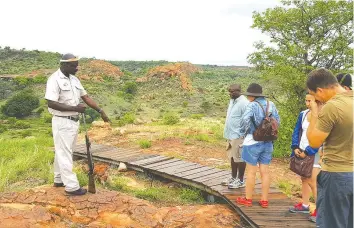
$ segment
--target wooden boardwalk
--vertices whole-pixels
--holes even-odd
[[[128,168],[143,172],[147,172],[190,186],[192,186],[216,196],[221,197],[227,201],[231,207],[253,227],[316,227],[315,224],[308,221],[308,215],[300,214],[293,214],[288,212],[288,208],[295,203],[288,198],[288,197],[275,187],[271,187],[269,198],[269,208],[264,209],[257,205],[260,198],[261,190],[261,184],[259,181],[256,183],[252,207],[248,207],[236,205],[235,201],[237,197],[244,195],[245,188],[234,189],[232,190],[220,185],[221,181],[230,175],[230,171],[227,171],[205,166],[199,164],[165,156],[143,154],[136,150],[132,149],[125,149],[109,146],[92,144],[91,149],[94,160],[118,165],[120,162],[124,162]],[[86,158],[86,148],[84,144],[76,145],[74,155],[81,157]]]

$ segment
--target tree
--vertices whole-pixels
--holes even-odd
[[[39,100],[40,99],[31,92],[33,91],[25,90],[15,95],[6,102],[1,108],[2,113],[8,116],[12,117],[21,118],[29,116],[34,109],[38,108],[40,104]]]
[[[323,67],[331,70],[335,73],[342,71],[348,71],[353,69],[353,48],[349,46],[353,44],[352,28],[353,24],[353,1],[296,1],[282,1],[283,6],[268,9],[263,13],[253,12],[253,18],[254,22],[251,28],[257,28],[270,37],[270,45],[267,45],[263,42],[257,42],[255,46],[257,50],[248,56],[249,62],[255,66],[262,74],[268,88],[268,93],[273,100],[275,100],[280,107],[282,116],[286,117],[282,123],[281,131],[284,135],[284,140],[289,141],[293,126],[296,119],[296,115],[304,108],[304,95],[306,90],[305,83],[308,74],[312,69]]]

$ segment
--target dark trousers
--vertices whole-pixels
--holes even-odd
[[[317,219],[316,226],[322,228],[353,228],[353,172],[331,172],[321,171],[317,178],[317,189],[318,193],[316,205],[317,211]]]

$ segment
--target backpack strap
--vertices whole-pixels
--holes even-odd
[[[269,102],[267,99],[267,103],[266,110],[264,110],[263,105],[259,102],[255,100],[255,102],[259,104],[259,105],[263,111],[263,112],[265,115],[265,117],[268,117],[269,113]]]

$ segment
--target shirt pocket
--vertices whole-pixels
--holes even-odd
[[[64,101],[64,102],[72,99],[72,95],[73,96],[71,87],[70,82],[69,82],[65,80],[61,80],[57,82],[59,83],[58,84],[60,89],[60,100]]]
[[[75,92],[76,95],[79,100],[81,96],[82,93],[83,95],[83,91],[84,89],[80,83],[74,82],[73,85],[76,91]]]

